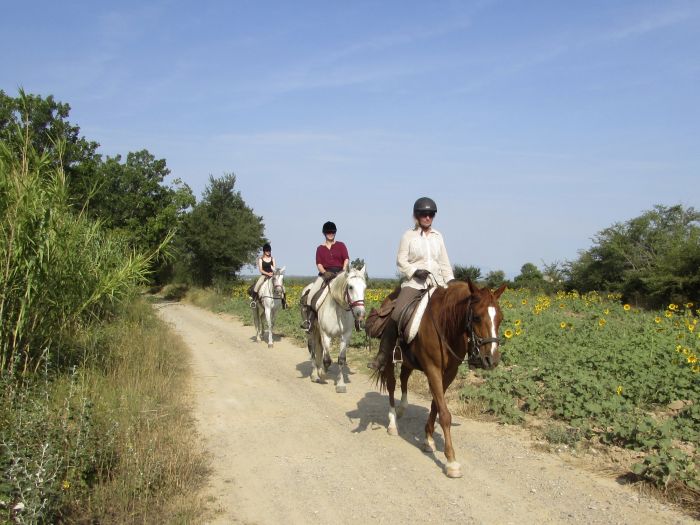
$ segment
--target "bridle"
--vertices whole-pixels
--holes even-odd
[[[357,331],[361,331],[362,327],[362,322],[355,310],[356,307],[364,307],[365,305],[364,298],[355,301],[354,302],[350,296],[348,283],[351,278],[362,278],[357,276],[347,278],[344,288],[344,298],[348,306],[345,309],[345,311],[351,311],[355,322],[355,327]]]
[[[481,338],[476,332],[474,327],[473,309],[471,303],[468,308],[465,331],[466,331],[469,341],[469,345],[468,356],[464,358],[467,359],[472,356],[479,357],[479,350],[483,345],[495,343],[497,347],[500,346],[501,340],[497,337]]]

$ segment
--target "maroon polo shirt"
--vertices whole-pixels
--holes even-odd
[[[340,241],[336,241],[329,250],[324,244],[317,247],[316,254],[316,264],[322,264],[324,268],[337,267],[342,269],[344,261],[349,258],[348,251],[344,243]]]

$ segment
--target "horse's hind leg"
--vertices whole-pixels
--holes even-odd
[[[389,421],[387,429],[387,433],[394,436],[398,435],[397,421],[397,415],[395,407],[395,394],[396,380],[394,370],[394,364],[390,362],[386,364],[386,365],[382,373],[384,376],[389,397],[389,402],[390,406],[388,415]]]
[[[400,379],[401,389],[401,400],[399,406],[396,410],[398,418],[401,418],[404,414],[408,404],[407,392],[408,386],[408,380],[413,370],[410,368],[402,364],[401,367]]]

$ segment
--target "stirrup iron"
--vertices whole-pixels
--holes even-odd
[[[396,343],[392,351],[392,361],[394,364],[398,363],[402,363],[402,351],[400,345]]]

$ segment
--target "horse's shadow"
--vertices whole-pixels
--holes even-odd
[[[268,333],[266,329],[262,334],[262,339],[258,339],[257,335],[253,335],[249,338],[251,342],[262,342],[267,343],[267,337]],[[283,335],[279,334],[275,334],[273,331],[272,338],[273,342],[279,342],[283,339]]]
[[[376,392],[367,392],[363,398],[358,401],[356,409],[345,413],[350,420],[357,420],[357,426],[351,431],[355,433],[363,432],[367,430],[386,429],[389,423],[388,414],[389,405],[387,396]],[[429,410],[421,406],[409,404],[402,417],[398,421],[399,436],[405,441],[422,451],[425,432],[425,427],[429,414]],[[439,427],[436,423],[436,431],[433,435],[437,451],[444,452],[444,439],[437,431]],[[443,463],[434,454],[431,454],[433,460],[438,466],[443,467]],[[391,435],[386,437],[391,439]]]
[[[311,377],[314,368],[311,359],[309,359],[301,362],[296,365],[296,369],[300,374],[299,379],[307,379]],[[326,372],[326,378],[322,384],[328,383],[330,378],[337,378],[339,373],[337,362],[333,362]],[[356,374],[346,366],[344,371],[343,371],[345,383],[352,383],[350,376]]]

